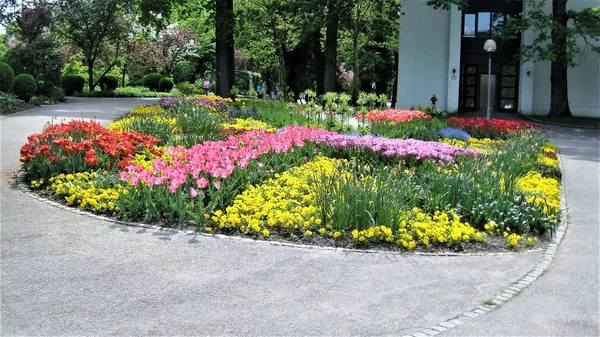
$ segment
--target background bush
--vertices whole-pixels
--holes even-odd
[[[51,99],[57,102],[64,102],[66,101],[65,92],[62,88],[55,86],[51,89],[50,94]]]
[[[28,103],[31,97],[35,96],[37,91],[37,84],[35,79],[32,75],[28,74],[19,74],[14,78],[13,85],[13,91],[17,97]]]
[[[4,92],[8,92],[11,90],[13,81],[14,79],[14,73],[12,67],[6,63],[2,62],[0,62],[0,91]]]
[[[177,90],[179,90],[182,94],[186,95],[190,95],[194,94],[196,88],[195,85],[189,82],[181,82],[176,85]]]
[[[71,96],[77,92],[81,93],[85,84],[85,80],[83,77],[74,75],[66,75],[61,78],[61,86],[64,91],[66,95]]]
[[[159,82],[162,77],[160,74],[156,73],[150,73],[152,74],[147,74],[143,79],[143,85],[151,90],[157,91]]]
[[[167,77],[162,77],[158,83],[158,91],[163,92],[167,92],[171,91],[172,88],[173,90],[173,81],[172,79]]]
[[[12,67],[15,74],[27,73],[31,75],[36,79],[36,83],[39,90],[36,94],[48,95],[53,86],[59,86],[62,69],[64,64],[62,55],[58,49],[58,45],[53,38],[46,36],[41,36],[26,44],[20,44],[8,50],[5,55],[6,62]]]
[[[112,76],[105,76],[101,78],[100,79],[98,83],[99,84],[102,91],[113,91],[118,87],[118,83],[119,83],[118,79]]]

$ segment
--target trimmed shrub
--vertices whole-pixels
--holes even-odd
[[[150,73],[152,74],[147,74],[143,79],[143,85],[151,90],[155,90],[154,91],[158,90],[158,84],[162,77],[160,74],[156,73]]]
[[[130,80],[127,84],[127,86],[134,87],[139,86],[143,86],[143,79],[140,79],[136,80]]]
[[[188,82],[181,82],[176,85],[176,88],[184,95],[190,95],[194,94],[195,90],[195,85]]]
[[[65,102],[66,100],[65,93],[63,89],[59,87],[55,86],[51,89],[50,94],[50,96],[52,100],[59,102]]]
[[[81,93],[85,84],[85,80],[83,77],[75,75],[66,75],[61,78],[61,86],[64,91],[66,95],[71,96],[78,92]]]
[[[2,62],[0,62],[0,91],[4,92],[8,92],[11,90],[13,81],[14,79],[14,73],[12,68],[9,64]]]
[[[105,76],[99,79],[98,83],[102,91],[114,91],[118,86],[119,80],[116,78],[112,76]]]
[[[32,75],[28,74],[18,74],[14,79],[12,89],[16,96],[28,103],[32,97],[36,95],[37,89],[37,84],[35,79]]]
[[[162,77],[158,83],[158,88],[160,92],[168,92],[172,90],[174,84],[172,79],[167,77]]]

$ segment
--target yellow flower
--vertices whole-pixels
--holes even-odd
[[[340,237],[341,233],[339,231],[335,231],[333,234],[333,238],[336,239]]]
[[[307,237],[311,237],[313,234],[310,230],[306,230],[304,233],[305,236]]]

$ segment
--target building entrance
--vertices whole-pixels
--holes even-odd
[[[481,74],[479,82],[479,106],[478,110],[483,112],[487,112],[488,102],[488,81],[490,81],[491,87],[490,104],[492,112],[496,109],[496,75],[492,73],[488,80],[488,74]]]

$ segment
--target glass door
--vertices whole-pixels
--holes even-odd
[[[501,80],[500,97],[500,102],[499,111],[516,111],[518,83],[517,85],[517,66],[507,65],[509,66],[502,66]]]
[[[461,71],[460,88],[459,105],[459,109],[463,111],[473,111],[477,110],[478,102],[477,103],[478,81],[478,65],[463,65]]]

